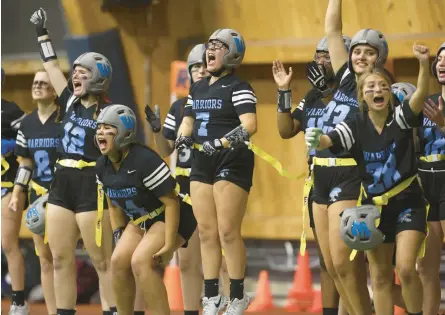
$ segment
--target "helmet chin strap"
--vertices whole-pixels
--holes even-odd
[[[219,70],[215,71],[208,71],[212,76],[216,77],[220,77],[221,75],[226,69],[223,65]]]

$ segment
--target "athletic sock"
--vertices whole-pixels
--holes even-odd
[[[12,291],[12,303],[18,306],[23,306],[25,304],[24,291]]]
[[[244,296],[244,278],[242,279],[230,279],[230,300],[239,299],[241,300]]]
[[[204,282],[204,293],[205,297],[209,298],[213,297],[218,296],[219,292],[219,279],[205,279]]]

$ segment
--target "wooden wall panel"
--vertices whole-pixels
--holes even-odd
[[[201,0],[205,32],[209,35],[217,28],[230,27],[242,32],[247,44],[247,52],[244,63],[268,63],[272,60],[277,58],[287,62],[295,62],[308,61],[312,58],[312,52],[318,40],[324,36],[324,20],[328,1],[282,0],[272,3],[268,0],[243,1],[237,0],[217,0],[213,1]],[[390,54],[392,58],[411,57],[411,45],[417,41],[422,41],[426,44],[434,47],[445,38],[445,32],[442,18],[445,14],[445,2],[434,0],[379,0],[373,1],[343,0],[343,28],[345,34],[352,36],[359,30],[363,28],[374,28],[383,32],[389,41]]]
[[[24,75],[22,76],[6,76],[5,82],[2,88],[2,98],[17,103],[22,110],[26,112],[31,112],[35,107],[32,101],[31,90],[34,75]]]
[[[243,236],[250,238],[289,239],[298,239],[301,233],[302,221],[302,193],[304,180],[293,180],[280,176],[277,171],[264,161],[256,156],[253,182],[246,215],[243,225]],[[251,141],[278,159],[282,164],[284,168],[295,174],[306,172],[307,168],[305,143],[302,133],[290,140],[281,139],[278,132],[276,113],[277,89],[271,71],[272,65],[246,65],[239,68],[238,74],[252,85],[259,100],[257,107],[258,123],[258,132]],[[295,74],[292,83],[292,93],[294,108],[311,86],[305,77],[305,64],[284,64],[287,70],[291,65]],[[311,232],[307,229],[309,238],[313,238]]]
[[[63,0],[63,4],[67,6],[75,6],[76,10],[66,10],[67,18],[71,32],[75,34],[90,33],[116,27],[120,30],[123,48],[126,57],[136,102],[138,105],[140,117],[145,117],[144,108],[146,102],[153,106],[156,104],[160,105],[162,117],[165,117],[170,106],[170,63],[178,58],[178,42],[180,38],[202,35],[200,17],[201,12],[198,1],[185,2],[180,0],[162,1],[157,4],[146,8],[130,9],[122,7],[116,7],[109,13],[100,12],[100,3],[87,0],[72,1],[68,0]],[[151,129],[144,122],[144,130],[149,143],[153,143]],[[78,10],[83,10],[83,19],[78,19],[79,14]],[[101,23],[95,23],[98,19]]]
[[[418,73],[419,68],[417,59],[400,59],[394,61],[394,71],[396,78],[396,82],[408,82],[417,85]],[[440,92],[440,86],[437,82],[436,78],[431,75],[430,74],[429,94],[434,94]]]
[[[243,226],[243,236],[250,238],[291,239],[296,239],[300,236],[302,220],[301,211],[302,207],[302,190],[305,179],[294,180],[283,177],[270,165],[256,156],[253,183],[249,199],[248,207]],[[303,135],[298,136],[291,140],[282,140],[278,134],[276,124],[276,104],[259,104],[257,113],[259,125],[258,132],[251,141],[278,159],[287,170],[293,174],[307,174],[306,152]]]

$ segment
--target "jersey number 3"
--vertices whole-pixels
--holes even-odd
[[[83,149],[85,142],[85,137],[86,133],[84,129],[74,125],[69,121],[64,127],[65,134],[62,141],[64,150],[67,154],[68,153],[83,155],[84,153]]]

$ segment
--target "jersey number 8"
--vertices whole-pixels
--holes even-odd
[[[52,172],[50,166],[50,162],[48,152],[44,150],[39,150],[34,153],[34,159],[37,169],[37,177],[39,180],[47,182],[52,180]]]

